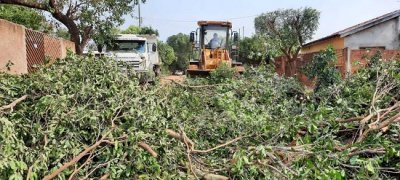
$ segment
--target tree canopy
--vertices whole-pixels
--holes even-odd
[[[333,46],[329,45],[326,49],[321,51],[317,54],[314,55],[313,59],[309,63],[304,66],[302,70],[309,80],[316,80],[315,87],[314,91],[317,92],[321,90],[331,86],[335,84],[337,84],[341,81],[341,77],[340,73],[336,67],[336,63],[337,59],[336,52]]]
[[[9,4],[22,6],[43,11],[50,13],[52,17],[66,26],[73,42],[75,42],[76,50],[78,54],[82,53],[84,48],[87,44],[94,34],[108,34],[104,32],[113,29],[109,27],[115,27],[121,25],[124,21],[123,16],[128,14],[133,11],[134,5],[139,4],[139,0],[104,0],[100,1],[84,0],[59,0],[37,1],[15,0],[1,0],[0,4]],[[145,0],[141,0],[141,2],[145,2]]]
[[[239,53],[241,61],[245,62],[246,63],[258,63],[266,59],[268,54],[267,47],[267,45],[264,39],[257,37],[259,36],[254,36],[252,37],[244,37],[246,38],[240,40],[239,43]]]
[[[134,25],[130,25],[127,29],[121,31],[121,33],[126,34],[155,34],[157,36],[159,36],[159,34],[158,30],[154,29],[153,28],[149,26],[143,27],[139,27]]]
[[[311,39],[318,27],[319,23],[320,12],[315,9],[307,7],[306,8],[296,9],[287,9],[274,11],[266,13],[256,17],[255,22],[256,33],[261,35],[268,40],[268,42],[273,44],[286,56],[289,61],[292,61],[296,59],[301,49],[302,45]]]
[[[43,30],[44,27],[45,17],[36,10],[31,9],[24,7],[20,7],[9,5],[0,5],[0,19],[4,19],[18,24],[23,25],[27,28],[35,30]]]
[[[166,43],[165,43],[161,41],[158,42],[159,54],[161,59],[164,65],[169,66],[176,60],[174,49]]]
[[[179,33],[179,34],[171,36],[167,39],[167,44],[172,47],[174,51],[176,56],[176,60],[172,64],[173,69],[171,70],[185,70],[188,65],[191,53],[191,46],[189,38],[189,36],[185,34],[181,33]]]

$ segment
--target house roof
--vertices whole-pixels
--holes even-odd
[[[400,16],[400,10],[397,10],[392,12],[375,18],[361,23],[351,27],[345,29],[334,33],[328,36],[312,41],[302,46],[306,47],[312,45],[321,41],[335,37],[340,37],[342,38],[353,34],[364,30],[374,26],[390,20],[396,18]]]

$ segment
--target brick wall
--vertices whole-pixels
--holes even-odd
[[[345,49],[340,49],[336,50],[337,60],[336,65],[335,65],[341,74],[342,78],[346,78],[347,74],[351,74],[356,73],[359,69],[363,67],[367,64],[369,59],[379,51],[381,52],[382,58],[384,60],[400,60],[400,50],[380,50],[376,49],[372,50],[353,50],[349,51],[346,47]],[[310,53],[304,54],[299,55],[299,57],[295,62],[291,63],[287,62],[286,57],[282,56],[275,59],[275,66],[277,74],[284,75],[290,77],[294,77],[298,78],[300,82],[307,86],[313,86],[314,82],[309,80],[301,71],[304,66],[311,61],[313,57],[316,53]],[[290,65],[294,68],[292,72],[290,69]],[[348,57],[350,57],[350,61],[347,61]],[[350,55],[347,54],[350,53]]]
[[[380,50],[375,49],[371,50],[351,50],[351,73],[356,73],[359,69],[363,67],[367,64],[369,59],[379,51],[380,52],[382,56],[382,60],[399,60],[400,58],[400,50]]]
[[[0,72],[3,72],[13,74],[24,74],[29,72],[33,72],[38,65],[42,65],[46,63],[53,63],[55,60],[65,58],[67,53],[67,49],[75,50],[75,44],[70,41],[53,37],[47,34],[27,29],[23,26],[15,24],[5,20],[0,19]]]
[[[299,79],[299,81],[308,86],[312,86],[314,85],[314,81],[313,80],[309,80],[302,72],[303,67],[307,64],[310,63],[316,53],[310,53],[306,54],[301,54],[297,60],[291,63],[288,62],[286,57],[284,56],[280,56],[282,57],[275,58],[275,67],[278,74],[283,75],[290,77],[295,77]],[[346,69],[347,53],[347,49],[338,49],[340,50],[336,50],[337,60],[336,67],[339,71],[344,79],[345,75],[346,77]],[[290,67],[294,67],[291,71]]]
[[[24,35],[25,37],[25,27],[0,19],[0,72],[7,72],[11,74],[23,74],[28,72],[28,69],[26,61],[26,49]]]

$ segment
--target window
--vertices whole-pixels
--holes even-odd
[[[114,41],[114,44],[111,49],[113,51],[121,51],[128,52],[130,51],[138,53],[145,53],[145,41]]]
[[[385,46],[372,46],[370,47],[361,47],[358,49],[363,50],[385,50],[386,49]]]
[[[217,48],[226,48],[228,27],[214,26],[205,26],[204,29],[204,43],[207,49],[208,48],[214,49]]]

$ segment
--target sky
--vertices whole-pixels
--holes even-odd
[[[158,30],[160,34],[160,40],[165,41],[169,36],[181,33],[187,34],[197,29],[197,21],[202,20],[230,20],[233,24],[233,30],[244,32],[244,36],[250,36],[255,33],[254,26],[254,18],[260,14],[279,9],[310,7],[318,9],[321,13],[319,28],[313,38],[316,39],[329,35],[335,32],[387,13],[400,9],[400,0],[147,0],[147,3],[141,5],[141,12],[143,19],[143,26],[150,26]],[[121,28],[125,28],[131,25],[138,25],[138,19],[127,15],[125,23]],[[137,8],[133,15],[137,17],[138,12]]]

